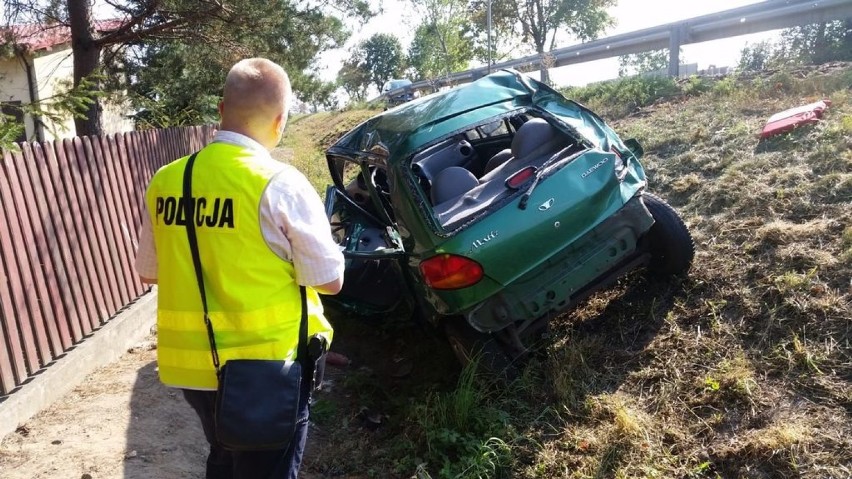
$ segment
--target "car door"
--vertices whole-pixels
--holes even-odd
[[[402,270],[405,254],[400,237],[393,223],[393,213],[381,187],[379,168],[366,162],[360,164],[342,157],[337,157],[328,161],[335,184],[328,187],[326,194],[326,208],[335,241],[339,244],[346,259],[343,290],[336,296],[326,297],[327,301],[345,309],[363,315],[378,314],[393,311],[405,300],[408,290]]]

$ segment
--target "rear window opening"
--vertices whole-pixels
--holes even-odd
[[[445,139],[416,154],[412,159],[411,169],[438,222],[444,231],[452,231],[484,215],[522,192],[509,186],[508,180],[522,170],[545,173],[573,159],[589,146],[579,136],[545,118],[522,114],[485,123]]]

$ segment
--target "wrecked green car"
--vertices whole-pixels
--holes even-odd
[[[598,115],[547,86],[514,70],[502,70],[463,86],[417,99],[369,119],[344,135],[325,152],[333,181],[326,194],[326,208],[335,238],[347,259],[343,292],[324,301],[361,314],[389,313],[406,304],[421,318],[444,330],[458,358],[465,362],[480,352],[512,361],[522,357],[551,318],[638,267],[663,275],[686,274],[694,256],[693,239],[677,213],[663,200],[646,192],[646,176],[639,161],[644,151],[636,140],[622,141]]]

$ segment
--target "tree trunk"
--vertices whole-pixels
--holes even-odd
[[[84,79],[95,80],[90,76],[97,71],[100,63],[101,47],[95,38],[95,29],[91,13],[91,3],[87,0],[67,0],[71,32],[71,37],[73,57],[73,84],[76,89]],[[101,105],[96,97],[85,112],[85,118],[75,118],[75,127],[77,136],[102,135],[101,114]]]
[[[550,57],[545,53],[542,40],[542,45],[538,45],[538,40],[536,40],[537,47],[536,49],[539,56],[540,68],[540,81],[545,84],[550,85],[551,83],[549,72],[550,66]]]

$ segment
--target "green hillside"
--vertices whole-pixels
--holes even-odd
[[[337,346],[354,360],[353,367],[333,376],[336,387],[320,395],[313,412],[317,430],[305,469],[319,477],[504,477],[508,478],[595,477],[791,477],[819,478],[852,476],[852,90],[852,64],[835,64],[817,68],[714,80],[640,81],[570,91],[600,114],[625,138],[635,137],[643,144],[650,191],[668,200],[682,214],[696,241],[696,259],[688,279],[677,282],[650,282],[631,276],[555,320],[543,355],[532,359],[519,380],[507,385],[458,370],[442,340],[399,318],[361,320],[334,314]],[[292,120],[284,143],[294,151],[293,160],[320,189],[329,182],[321,150],[340,134],[376,112],[350,111],[315,115]],[[757,135],[771,114],[823,98],[833,101],[821,123],[762,141]],[[413,364],[410,374],[392,374],[405,361]]]

